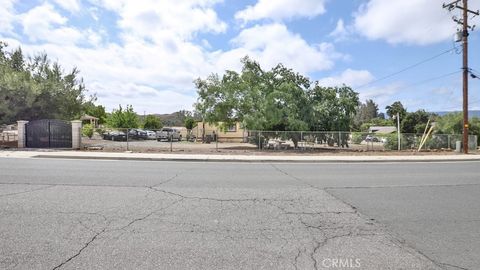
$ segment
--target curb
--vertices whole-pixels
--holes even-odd
[[[245,159],[225,158],[219,159],[213,158],[177,158],[167,157],[163,158],[133,157],[83,156],[53,155],[36,155],[31,158],[60,159],[68,159],[91,160],[108,160],[131,161],[164,161],[187,162],[215,162],[220,163],[224,162],[245,163],[393,163],[391,162],[400,163],[417,163],[440,162],[471,162],[480,161],[480,158],[452,159],[453,158],[445,159],[389,159],[385,160],[369,159],[357,160],[341,159],[309,160],[287,159]]]

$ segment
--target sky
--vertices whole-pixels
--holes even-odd
[[[401,101],[408,110],[447,111],[460,110],[462,106],[462,52],[460,43],[455,43],[453,37],[458,25],[452,21],[452,16],[460,16],[460,10],[449,11],[442,8],[443,1],[435,0],[165,0],[0,0],[0,39],[8,43],[11,51],[19,46],[30,56],[44,52],[68,71],[77,66],[90,94],[97,94],[98,102],[110,111],[120,105],[131,104],[138,113],[169,113],[183,109],[191,110],[198,97],[193,82],[196,78],[204,78],[213,73],[223,74],[225,70],[241,71],[240,59],[246,55],[259,62],[266,71],[280,63],[326,86],[348,85],[360,94],[360,100],[373,99],[382,111],[394,101]],[[470,33],[469,67],[480,76],[480,35],[478,30]],[[480,109],[480,79],[470,79],[470,109]],[[470,0],[470,9],[480,9],[480,0]],[[470,20],[471,25],[480,23],[478,15]],[[412,65],[416,67],[396,73]]]

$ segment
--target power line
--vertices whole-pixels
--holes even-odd
[[[392,77],[399,74],[416,67],[420,65],[435,59],[443,55],[453,51],[457,49],[459,47],[454,46],[453,48],[449,49],[438,54],[423,60],[412,65],[406,67],[400,70],[380,78],[373,81],[357,87],[355,88],[357,89],[365,87]]]
[[[408,85],[405,87],[402,88],[405,89],[420,85],[429,82],[440,79],[448,77],[459,73],[463,71],[460,70],[458,71],[457,71],[449,73],[434,77]]]

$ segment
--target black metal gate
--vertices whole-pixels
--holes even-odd
[[[60,120],[44,119],[46,120],[38,120],[32,121],[26,124],[26,148],[72,148],[72,128],[70,123]]]

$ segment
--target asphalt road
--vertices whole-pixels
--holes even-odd
[[[162,162],[35,159],[16,159],[2,158],[0,162],[0,269],[373,269],[478,269],[480,262],[480,162],[436,163],[302,164]]]

